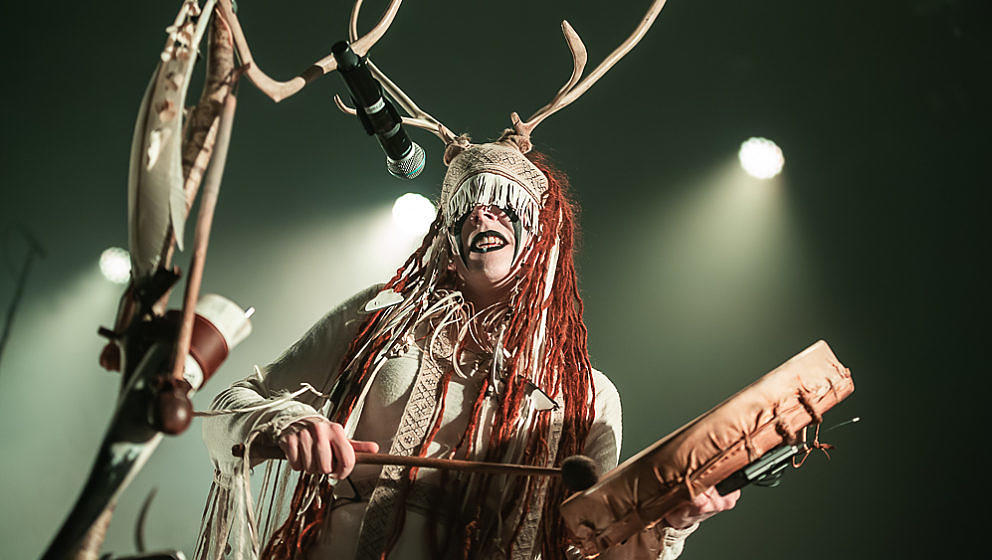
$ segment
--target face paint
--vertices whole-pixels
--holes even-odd
[[[469,251],[479,253],[486,253],[503,249],[510,245],[510,241],[499,232],[492,230],[487,230],[477,234],[470,240]]]
[[[518,244],[512,220],[508,214],[498,207],[481,205],[474,208],[461,222],[461,229],[458,238],[461,250],[461,260],[465,267],[465,271],[460,271],[465,281],[476,283],[478,288],[482,288],[487,283],[498,283],[512,274]]]
[[[505,225],[506,220],[509,220],[512,231],[512,236],[506,231],[499,231],[492,229],[476,232],[467,236],[463,235],[464,226],[472,212],[465,213],[455,224],[452,230],[459,239],[459,252],[464,264],[468,265],[466,260],[468,253],[486,253],[512,247],[514,260],[519,256],[523,244],[518,242],[522,237],[523,232],[518,215],[512,208],[500,208],[492,206],[487,210],[492,214],[500,218],[499,221]]]

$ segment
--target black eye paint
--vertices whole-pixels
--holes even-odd
[[[456,235],[460,235],[461,231],[471,212],[471,211],[466,213],[460,218],[451,226],[452,230]]]
[[[465,223],[473,211],[470,211],[463,214],[451,227],[452,234],[459,235]],[[519,217],[515,210],[511,207],[496,207],[507,216],[510,221],[514,223],[519,222]]]

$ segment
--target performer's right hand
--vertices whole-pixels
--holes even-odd
[[[345,435],[343,426],[325,419],[307,418],[295,423],[285,430],[278,439],[278,445],[283,450],[292,469],[315,474],[330,474],[336,478],[342,479],[348,477],[355,465],[355,451],[378,453],[378,444],[374,442],[349,440]]]

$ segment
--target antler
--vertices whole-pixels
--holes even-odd
[[[333,55],[329,55],[317,61],[298,76],[288,81],[278,82],[267,75],[254,62],[243,31],[231,5],[231,0],[218,0],[218,9],[231,28],[236,48],[242,63],[247,67],[246,75],[259,89],[275,101],[278,102],[296,93],[309,83],[323,75],[335,70],[337,65]],[[363,56],[385,33],[397,13],[402,0],[392,0],[377,25],[366,35],[352,42],[352,48],[359,56]]]
[[[456,135],[439,121],[429,114],[421,109],[393,82],[368,59],[366,63],[370,71],[380,83],[384,89],[410,117],[402,117],[403,124],[431,131],[447,145],[454,141]],[[352,43],[352,49],[359,40],[357,28],[358,17],[363,0],[356,0],[351,15],[349,25],[349,39]],[[338,94],[334,98],[335,103],[340,110],[351,115],[356,115],[357,111],[353,108],[347,106]]]
[[[525,123],[516,112],[511,113],[511,121],[517,135],[528,139],[532,130],[546,118],[575,101],[637,44],[646,33],[666,3],[666,0],[654,0],[647,12],[631,35],[594,69],[593,72],[578,82],[587,60],[586,50],[580,38],[567,21],[562,21],[562,30],[573,58],[573,72],[568,82],[559,90],[551,101],[533,114]]]

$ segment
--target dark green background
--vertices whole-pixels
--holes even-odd
[[[988,181],[987,92],[979,87],[990,66],[987,5],[979,0],[840,2],[673,0],[642,43],[576,104],[547,120],[535,133],[536,144],[569,172],[582,212],[584,244],[578,257],[594,364],[614,379],[625,406],[623,457],[628,457],[816,340],[824,337],[854,374],[858,391],[828,417],[828,424],[859,414],[864,422],[823,438],[838,446],[830,462],[818,454],[776,490],[748,489],[736,510],[709,521],[688,542],[684,558],[878,558],[944,556],[963,549],[986,516],[984,443],[975,429],[988,366],[979,357],[986,329],[979,296],[986,205],[978,200]],[[179,2],[175,1],[7,3],[1,8],[3,59],[0,225],[8,274],[0,274],[0,299],[9,303],[26,246],[10,228],[23,223],[49,250],[35,267],[0,370],[0,558],[38,556],[77,494],[113,405],[116,378],[97,367],[97,325],[111,323],[120,288],[101,280],[95,264],[104,247],[126,245],[125,184],[131,131],[138,103]],[[387,177],[376,145],[329,102],[341,81],[332,75],[277,105],[243,82],[204,286],[257,309],[254,332],[194,403],[202,409],[220,389],[276,355],[337,300],[394,270],[403,252],[370,250],[390,237],[378,228],[394,198],[411,189],[436,198],[443,169],[438,141],[424,132],[412,133],[430,154],[424,176],[409,185]],[[648,2],[419,2],[409,0],[373,57],[420,104],[456,131],[469,131],[477,141],[497,136],[513,110],[528,114],[546,102],[567,77],[571,62],[557,28],[567,17],[588,44],[591,70],[630,30]],[[147,522],[149,547],[191,547],[212,470],[195,426],[185,436],[166,441],[122,499],[105,550],[130,553],[134,514],[151,486],[160,490]],[[259,64],[271,75],[288,79],[345,36],[348,2],[241,1],[241,18]],[[788,159],[781,178],[764,183],[744,178],[735,161],[739,143],[753,134],[773,138]],[[362,23],[367,29],[385,2],[371,2]]]

